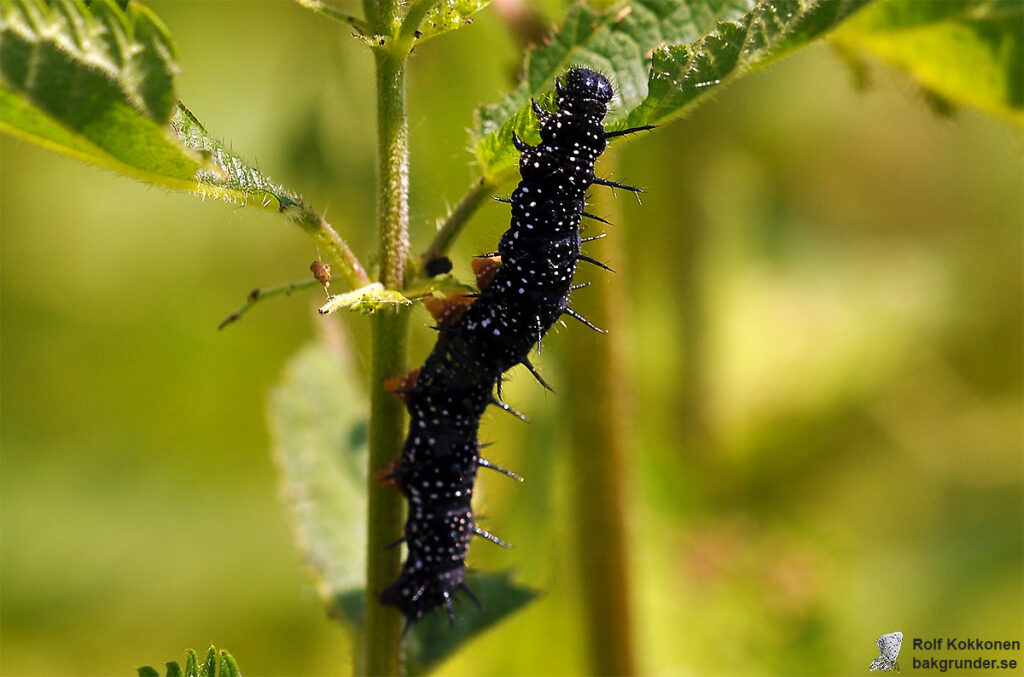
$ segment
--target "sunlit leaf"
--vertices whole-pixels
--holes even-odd
[[[208,132],[190,111],[180,101],[170,123],[182,143],[210,160],[208,168],[200,169],[186,188],[195,194],[224,200],[240,205],[252,205],[282,213],[291,218],[321,245],[337,265],[336,272],[340,272],[349,284],[354,287],[367,283],[367,277],[360,264],[346,244],[321,215],[316,212],[296,194],[273,182],[261,172],[249,165]]]
[[[227,149],[221,141],[210,135],[192,113],[180,101],[171,120],[172,128],[185,146],[211,159],[212,168],[198,170],[190,190],[204,197],[212,197],[243,205],[251,204],[278,211],[285,211],[288,207],[301,206],[301,199],[295,194],[274,183],[258,170],[250,166],[237,155]]]
[[[95,0],[87,6],[80,0],[3,0],[0,4],[0,129],[56,151],[149,182],[243,205],[252,204],[279,211],[302,204],[297,195],[278,186],[212,137],[186,108],[174,99],[175,49],[171,36],[153,13],[136,2],[129,2],[125,11],[111,0]]]
[[[142,5],[132,2],[125,12],[110,0],[95,0],[88,9],[80,0],[4,0],[0,5],[0,129],[54,150],[143,180],[178,187],[190,180],[202,165],[202,158],[181,147],[165,127],[174,105],[175,45],[159,19]]]
[[[492,0],[440,0],[426,15],[420,25],[419,32],[419,42],[423,41],[473,22],[472,15],[487,6]]]
[[[883,0],[858,15],[835,34],[834,39],[845,47],[867,51],[908,72],[927,88],[950,102],[971,106],[1024,123],[1024,2],[1013,0]]]
[[[554,80],[572,66],[584,64],[596,68],[613,79],[619,96],[616,113],[628,112],[646,96],[651,51],[661,45],[692,41],[711,31],[719,21],[740,18],[754,6],[754,0],[638,0],[623,8],[615,8],[601,14],[584,4],[575,5],[568,13],[562,26],[545,45],[528,52],[518,88],[499,103],[482,107],[479,112],[475,153],[485,176],[493,177],[514,167],[518,157],[511,141],[513,130],[526,139],[537,139],[537,123],[529,108],[530,97],[549,96]],[[541,100],[550,109],[552,105],[549,97]]]
[[[619,94],[611,115],[611,128],[660,123],[683,114],[700,98],[728,80],[763,65],[821,36],[871,0],[780,0],[753,2],[738,0],[714,2],[699,1],[639,0],[601,15],[581,4],[571,10],[564,24],[548,44],[529,55],[520,87],[501,103],[481,109],[475,151],[478,163],[490,183],[499,183],[513,174],[519,156],[511,142],[513,131],[529,141],[537,139],[537,122],[530,110],[529,97],[549,93],[540,100],[550,108],[553,79],[572,66],[584,64],[611,76]]]
[[[654,51],[647,96],[626,118],[620,127],[659,123],[680,115],[692,104],[726,81],[767,65],[782,56],[822,36],[872,0],[821,0],[817,2],[802,0],[774,0],[761,3],[741,20],[721,23],[708,35],[692,44],[665,46]]]

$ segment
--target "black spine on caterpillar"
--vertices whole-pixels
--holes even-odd
[[[433,350],[407,393],[410,427],[397,474],[410,507],[404,535],[409,552],[398,580],[379,595],[382,602],[397,607],[412,623],[443,604],[452,613],[451,600],[458,589],[467,590],[464,579],[469,540],[474,533],[497,540],[474,526],[471,502],[478,465],[491,465],[480,459],[477,432],[480,419],[503,372],[526,361],[530,351],[568,308],[570,288],[580,254],[580,222],[584,212],[586,190],[595,182],[594,164],[608,143],[603,121],[614,90],[606,77],[587,69],[574,67],[557,86],[557,112],[551,113],[534,106],[540,125],[541,144],[533,148],[514,138],[520,153],[521,181],[511,196],[512,223],[499,242],[500,269],[453,325],[442,328]]]

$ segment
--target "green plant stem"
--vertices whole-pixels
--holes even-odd
[[[405,409],[399,400],[383,388],[383,378],[403,373],[405,369],[406,335],[409,312],[377,312],[372,318],[372,343],[373,347],[371,413],[369,443],[367,576],[366,619],[363,668],[364,674],[378,676],[400,675],[401,616],[394,608],[381,605],[376,595],[398,577],[401,564],[401,548],[386,547],[400,537],[403,513],[400,494],[393,488],[376,481],[375,472],[388,466],[399,456],[404,439],[405,424]]]
[[[421,261],[426,261],[437,256],[445,254],[475,212],[497,186],[483,177],[476,181],[445,219],[430,245],[421,257]]]
[[[385,547],[400,537],[402,520],[401,496],[397,491],[376,481],[374,472],[386,467],[400,456],[406,423],[404,407],[394,396],[384,390],[384,378],[398,376],[406,371],[406,335],[408,312],[378,312],[372,319],[372,352],[367,523],[366,618],[364,652],[361,668],[367,675],[396,676],[401,673],[401,615],[394,609],[380,604],[376,595],[399,576],[401,562],[399,549]],[[374,49],[377,90],[378,148],[377,208],[379,244],[380,280],[387,289],[398,289],[404,284],[408,244],[408,175],[409,157],[405,78],[405,53],[392,53],[384,49]],[[394,0],[365,0],[364,9],[371,28],[379,35],[392,35],[397,28],[399,3]]]
[[[405,55],[396,56],[384,50],[375,50],[377,82],[378,136],[378,224],[380,239],[379,259],[381,266],[380,280],[387,288],[398,289],[404,283],[407,252],[409,248],[408,221],[409,154],[405,80]]]
[[[633,637],[628,562],[628,522],[626,513],[628,478],[629,432],[632,428],[626,332],[626,299],[623,276],[598,271],[588,277],[594,281],[589,289],[574,292],[573,305],[599,326],[611,329],[605,336],[586,331],[575,348],[566,352],[568,359],[566,391],[562,399],[569,406],[573,519],[580,576],[580,589],[591,674],[637,675]],[[596,213],[613,217],[610,192],[598,187],[594,202]],[[622,250],[612,257],[621,274]],[[613,237],[601,242],[614,246],[621,239]],[[610,170],[608,162],[604,162],[604,173]]]

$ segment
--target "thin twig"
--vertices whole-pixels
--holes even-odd
[[[475,212],[492,192],[496,186],[488,181],[484,176],[475,182],[442,223],[437,233],[427,249],[421,256],[421,263],[445,254]]]
[[[247,296],[245,303],[221,322],[218,326],[218,331],[238,320],[253,306],[259,301],[272,296],[283,295],[287,296],[297,291],[321,284],[315,279],[300,281],[271,287],[253,289]]]

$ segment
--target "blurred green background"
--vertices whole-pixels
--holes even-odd
[[[610,234],[624,249],[609,261],[630,298],[628,336],[636,420],[630,476],[630,548],[640,664],[644,674],[866,674],[877,635],[899,629],[906,635],[901,665],[908,669],[912,636],[1024,640],[1024,455],[1022,451],[1022,251],[1024,147],[1020,130],[970,111],[938,118],[912,81],[873,64],[871,87],[859,92],[842,59],[823,43],[732,85],[685,120],[620,145],[615,177],[646,187],[643,207],[620,193],[622,217]],[[291,537],[268,447],[265,399],[290,356],[314,334],[319,291],[266,302],[222,333],[215,327],[256,286],[302,279],[317,249],[298,229],[273,215],[150,188],[5,137],[2,142],[2,587],[0,672],[6,675],[123,675],[214,642],[232,652],[246,675],[348,674],[351,646],[343,631],[327,619]],[[347,31],[286,2],[152,3],[180,44],[179,94],[211,132],[318,206],[367,262],[373,250],[374,113],[371,59]],[[509,568],[545,594],[443,666],[444,675],[581,673],[578,597],[602,592],[577,589],[571,553],[560,401],[521,372],[507,388],[508,401],[531,416],[530,427],[490,414],[482,432],[495,460],[528,476],[525,485],[485,476],[478,505],[487,527],[517,545],[511,552],[476,544],[470,564],[487,571]],[[467,28],[422,46],[410,64],[413,240],[417,250],[472,179],[466,140],[474,109],[509,89],[521,49],[491,10]],[[507,207],[483,207],[452,257],[465,280],[470,255],[491,250],[507,223]],[[555,330],[538,362],[557,389],[560,353],[573,349],[583,329]],[[344,317],[358,365],[368,356],[364,318]],[[413,363],[430,349],[426,314],[413,318]]]

